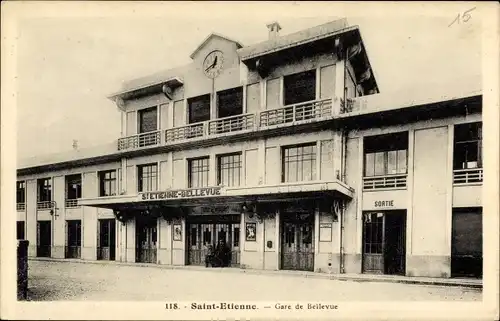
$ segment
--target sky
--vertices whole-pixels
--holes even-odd
[[[393,11],[383,7],[371,10],[365,6],[343,6],[332,3],[255,3],[250,7],[240,4],[228,3],[208,4],[192,3],[184,5],[163,3],[157,6],[153,3],[134,4],[130,2],[121,3],[121,8],[99,7],[99,2],[91,2],[86,10],[68,4],[63,14],[36,14],[18,21],[16,46],[17,52],[17,157],[22,158],[67,151],[72,149],[73,140],[77,140],[80,148],[110,143],[120,137],[120,114],[115,104],[105,97],[120,89],[122,81],[141,77],[155,72],[190,63],[189,55],[212,31],[236,40],[245,45],[250,45],[267,39],[267,22],[278,21],[282,27],[281,34],[286,34],[341,18],[346,17],[350,25],[358,25],[382,95],[400,91],[411,93],[414,88],[450,88],[454,83],[481,75],[481,22],[477,10],[471,11],[467,23],[463,20],[450,25],[460,12],[470,9],[471,5],[463,4],[452,9],[422,14],[419,8]]]

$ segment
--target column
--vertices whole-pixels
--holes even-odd
[[[332,107],[333,109],[333,115],[337,115],[340,114],[341,99],[345,98],[344,97],[344,82],[345,84],[344,73],[345,61],[343,60],[339,60],[336,65],[335,72],[335,84],[334,99]]]
[[[320,223],[319,210],[318,208],[315,204],[314,213],[314,263],[314,271],[318,271],[319,260],[318,262],[319,250],[319,221]]]
[[[26,180],[26,238],[29,242],[28,249],[28,256],[32,257],[36,257],[37,239],[37,212],[36,208],[37,204],[37,183],[35,178],[30,180]]]
[[[56,206],[52,221],[53,227],[53,240],[51,250],[51,257],[56,258],[65,258],[65,249],[67,236],[66,225],[65,192],[65,176],[55,176],[53,179],[54,184],[53,189],[53,195]]]
[[[126,247],[125,252],[126,254],[125,261],[133,263],[136,262],[135,253],[136,255],[136,223],[135,218],[132,218],[125,223],[125,245]]]
[[[91,260],[97,260],[97,208],[93,207],[85,206],[83,208],[82,233],[82,248],[81,255],[82,259]],[[88,198],[97,197],[98,183],[97,172],[86,172],[82,174],[82,198]]]

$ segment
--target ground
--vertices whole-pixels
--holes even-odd
[[[221,300],[238,301],[350,301],[427,300],[437,301],[441,300],[452,301],[481,301],[481,290],[468,288],[418,285],[394,283],[343,281],[283,275],[235,273],[210,268],[205,270],[170,269],[109,264],[88,264],[68,262],[33,261],[29,260],[29,300],[91,300],[114,301],[185,301],[196,300],[217,301]]]

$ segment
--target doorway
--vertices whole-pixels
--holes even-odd
[[[81,220],[67,220],[66,223],[67,228],[66,229],[66,238],[67,236],[65,255],[66,258],[81,258]]]
[[[97,245],[98,243],[97,254],[97,260],[108,260],[112,261],[115,260],[116,242],[116,223],[115,219],[100,219],[98,225],[98,231],[97,235],[98,237]]]
[[[157,263],[157,218],[149,218],[141,217],[136,219],[137,224],[136,227],[136,262],[147,263]]]
[[[208,253],[208,246],[211,245],[215,248],[220,240],[224,240],[230,251],[230,256],[229,261],[231,267],[239,267],[240,263],[240,219],[239,215],[208,216],[191,217],[188,226],[187,234],[188,242],[188,265],[205,265],[205,258]]]
[[[482,263],[483,258],[482,249],[482,208],[457,208],[453,209],[452,224],[452,237],[451,260],[451,277],[467,277],[482,278]]]
[[[37,221],[37,257],[51,257],[51,238],[52,240],[51,231],[51,221]]]
[[[406,237],[406,211],[385,211],[383,212],[367,212],[363,214],[363,255],[362,262],[363,272],[368,273],[382,274],[405,275]]]
[[[283,216],[281,232],[281,269],[286,270],[291,270],[314,271],[314,214],[287,214]]]

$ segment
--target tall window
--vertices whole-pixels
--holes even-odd
[[[25,238],[25,222],[23,221],[17,221],[16,230],[17,239],[20,240],[26,239]]]
[[[82,192],[82,181],[81,176],[82,175],[78,174],[76,175],[72,175],[66,176],[66,199],[69,200],[77,199],[81,198]]]
[[[454,169],[459,169],[482,168],[482,124],[479,122],[476,123],[462,124],[455,126],[454,145]]]
[[[37,192],[38,202],[48,202],[52,201],[52,191],[51,178],[45,178],[43,179],[38,179],[37,184],[38,194]]]
[[[236,88],[230,89],[218,92],[217,95],[217,99],[218,117],[220,118],[232,116],[239,115],[243,113],[243,91],[241,86]]]
[[[113,196],[117,194],[117,171],[115,170],[108,170],[110,171],[105,171],[99,172],[99,196]]]
[[[204,187],[208,186],[209,172],[209,157],[205,157],[201,158],[193,159],[188,160],[188,180],[189,188],[198,187]]]
[[[188,99],[189,116],[188,119],[189,123],[195,123],[210,120],[210,94],[201,96],[195,97]]]
[[[311,181],[316,179],[316,143],[308,144],[286,147],[282,147],[282,182]]]
[[[19,204],[25,203],[25,181],[17,181],[16,186],[16,203]]]
[[[312,70],[303,72],[290,75],[284,77],[284,104],[289,105],[314,100],[316,99],[316,70]]]
[[[403,174],[407,174],[407,161],[408,139],[408,132],[402,132],[404,133],[391,134],[367,137],[364,138],[364,161],[365,165],[364,176],[367,177]]]
[[[156,191],[158,186],[158,169],[157,164],[147,164],[138,166],[138,192],[152,191]]]
[[[241,160],[241,153],[235,153],[233,154],[221,155],[217,157],[218,177],[217,179],[218,185],[229,186],[240,186],[241,172],[242,163]]]
[[[153,107],[144,109],[138,111],[139,131],[139,133],[144,133],[158,130],[157,107]]]

